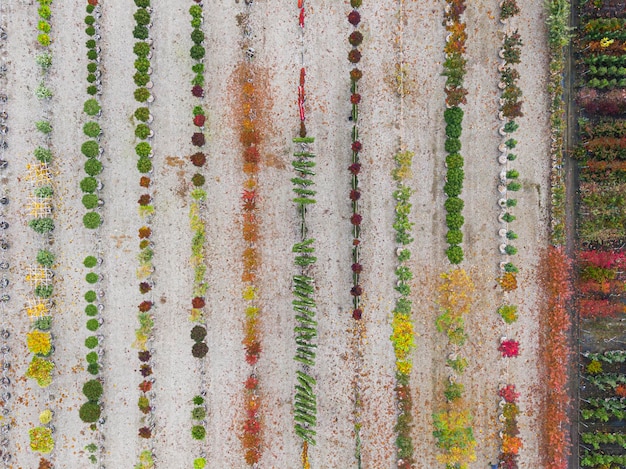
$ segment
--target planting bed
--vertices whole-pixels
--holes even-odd
[[[568,277],[573,233],[566,232],[562,172],[561,78],[567,0],[495,0],[341,0],[230,0],[226,2],[157,0],[112,1],[0,0],[0,401],[0,468],[374,468],[555,468],[567,468],[570,400],[566,385],[569,354],[568,294],[576,287],[583,353],[620,349],[623,287],[626,150],[622,149],[626,128],[611,100],[623,87],[620,64],[600,75],[600,65],[580,61],[580,103],[586,111],[575,156],[581,159],[579,253],[575,255],[575,284]],[[592,451],[623,455],[624,441],[615,422],[624,416],[623,354],[580,356],[582,417],[591,424],[581,437],[581,464],[599,468]],[[618,21],[594,40],[607,50],[626,41]],[[615,15],[608,0],[606,11],[585,13],[602,17]]]

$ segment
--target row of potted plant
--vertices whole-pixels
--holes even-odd
[[[293,139],[296,149],[292,163],[296,175],[291,180],[295,197],[293,201],[296,205],[299,218],[300,236],[293,246],[295,274],[292,279],[292,289],[294,297],[292,302],[295,315],[296,325],[294,329],[296,350],[294,359],[297,363],[293,408],[294,416],[294,430],[298,438],[302,440],[301,461],[302,469],[310,469],[309,445],[316,445],[317,399],[315,392],[316,380],[314,376],[317,344],[317,305],[314,297],[315,283],[313,268],[316,261],[314,239],[308,236],[307,211],[315,205],[314,175],[315,155],[310,150],[315,138],[307,136],[305,100],[306,69],[303,64],[299,74],[298,92],[299,136]],[[301,52],[305,54],[305,11],[304,0],[298,0],[298,19],[300,28]]]
[[[85,21],[87,40],[87,85],[88,102],[95,104],[83,106],[87,121],[83,126],[83,132],[88,139],[81,146],[81,151],[87,159],[84,167],[86,174],[80,185],[83,192],[82,203],[87,211],[83,218],[83,224],[89,231],[97,229],[103,221],[99,210],[103,203],[100,194],[102,186],[99,176],[103,168],[100,158],[103,151],[100,141],[102,131],[98,120],[100,113],[101,75],[99,38],[101,10],[97,0],[87,0]],[[97,333],[103,321],[101,312],[104,306],[100,303],[103,296],[99,294],[101,286],[100,262],[95,254],[85,257],[82,265],[89,270],[85,277],[87,284],[85,315],[87,316],[86,327],[90,334],[85,342],[87,371],[91,376],[84,384],[83,391],[86,400],[79,409],[79,416],[83,422],[87,423],[96,441],[84,446],[89,461],[96,464],[102,459],[103,437],[101,430],[102,416],[102,404],[101,397],[103,390],[100,374],[103,351],[102,335]],[[100,233],[96,230],[92,235],[93,246],[99,246]],[[92,113],[97,107],[98,113]]]
[[[501,154],[498,160],[501,168],[498,189],[501,197],[498,203],[501,210],[499,217],[502,227],[499,231],[500,239],[499,253],[507,257],[517,254],[517,248],[509,242],[518,238],[517,234],[509,228],[509,223],[515,220],[510,208],[517,206],[517,200],[509,197],[509,192],[519,190],[521,186],[516,180],[519,175],[518,171],[510,168],[510,163],[516,159],[516,155],[512,152],[518,143],[512,136],[519,126],[514,119],[522,116],[522,92],[518,85],[520,75],[515,66],[521,59],[522,39],[517,29],[513,29],[511,22],[521,11],[516,0],[504,0],[500,6],[500,21],[506,25],[501,49],[499,55],[503,62],[499,67],[500,81],[498,86],[501,91],[499,117],[504,123],[498,131],[502,141],[498,148]],[[517,426],[516,416],[519,411],[515,402],[518,396],[513,384],[507,384],[498,391],[502,411],[500,418],[502,429],[500,433],[501,445],[498,461],[501,468],[518,469],[519,450],[523,447]],[[511,326],[518,319],[518,306],[507,301],[508,292],[503,288],[504,295],[503,302],[496,311],[503,320],[506,332],[500,343],[498,350],[503,358],[516,357],[519,353],[519,342],[508,338],[511,332]],[[500,262],[501,273],[516,277],[518,272],[517,268],[508,258]],[[505,382],[510,383],[508,373],[505,373]]]
[[[52,125],[48,117],[50,113],[50,100],[54,94],[48,86],[49,70],[52,64],[52,56],[50,51],[51,13],[51,0],[38,0],[38,40],[40,53],[35,57],[41,73],[35,94],[40,104],[40,109],[44,118],[34,124],[39,131],[44,144],[35,148],[34,155],[39,162],[27,165],[28,173],[27,177],[33,188],[29,210],[32,217],[28,224],[39,237],[40,249],[37,256],[39,266],[31,268],[25,279],[33,287],[33,295],[27,306],[27,313],[33,322],[31,331],[27,333],[26,344],[29,351],[33,355],[25,376],[35,381],[39,387],[46,388],[52,384],[52,375],[55,365],[51,358],[54,351],[53,336],[51,332],[53,303],[51,299],[54,292],[53,275],[51,268],[54,263],[54,254],[45,249],[56,226],[52,217],[54,192],[49,164],[52,160],[50,136]],[[30,450],[48,455],[53,451],[55,442],[53,436],[52,413],[49,402],[39,416],[39,425],[29,428]],[[52,458],[40,458],[39,468],[52,468]]]
[[[464,178],[464,160],[460,153],[461,147],[462,122],[464,113],[460,106],[466,103],[467,90],[463,86],[466,72],[465,43],[467,38],[466,25],[461,19],[466,7],[464,0],[446,0],[444,19],[444,25],[447,31],[446,44],[444,48],[445,57],[442,75],[446,77],[445,88],[447,108],[444,113],[444,117],[446,124],[446,133],[445,150],[447,154],[446,159],[446,172],[444,190],[447,199],[445,204],[447,232],[446,237],[449,246],[446,251],[449,262],[454,265],[460,264],[465,256],[461,245],[463,238],[462,228],[464,221],[462,214],[464,203],[459,197],[462,191]]]
[[[471,462],[476,460],[475,450],[476,442],[473,434],[472,421],[472,413],[465,403],[461,402],[465,388],[460,379],[468,364],[467,359],[460,354],[460,349],[465,343],[468,337],[464,327],[464,317],[471,311],[475,287],[470,275],[464,269],[454,268],[450,272],[441,274],[442,282],[438,288],[437,305],[441,314],[436,318],[436,328],[447,335],[449,352],[446,361],[446,365],[450,370],[443,393],[446,403],[442,408],[433,414],[434,435],[436,445],[442,452],[437,456],[437,460],[448,467],[466,467]]]
[[[359,106],[362,98],[359,92],[358,82],[362,77],[362,72],[358,67],[362,54],[360,48],[364,38],[363,34],[359,29],[361,18],[360,8],[362,4],[362,0],[351,0],[350,4],[352,8],[347,18],[353,28],[348,38],[351,48],[348,54],[348,60],[351,64],[350,75],[350,99],[351,110],[350,119],[352,123],[351,138],[351,163],[348,169],[350,173],[351,185],[349,196],[352,212],[350,219],[352,234],[352,286],[350,292],[352,299],[352,316],[355,321],[353,332],[353,338],[355,346],[356,370],[361,369],[359,361],[362,356],[361,349],[366,327],[361,322],[363,311],[361,304],[363,289],[360,283],[361,274],[364,269],[360,259],[361,251],[361,225],[363,217],[359,209],[359,202],[361,195],[361,190],[359,184],[359,174],[361,170],[361,162],[360,153],[362,149],[362,144],[359,134]],[[359,469],[361,465],[361,439],[360,435],[361,423],[361,407],[362,409],[360,378],[359,372],[357,370],[353,381],[355,452],[355,456]]]
[[[260,146],[262,139],[261,129],[257,125],[261,110],[257,87],[255,68],[252,61],[254,59],[250,20],[251,2],[246,2],[240,23],[242,30],[242,48],[246,53],[240,68],[241,99],[239,137],[242,148],[242,169],[246,178],[242,194],[242,235],[245,247],[242,256],[242,281],[243,285],[242,296],[245,303],[244,318],[244,340],[245,358],[249,367],[244,385],[244,397],[245,417],[241,428],[245,462],[253,467],[259,463],[263,450],[262,442],[261,393],[261,385],[257,371],[257,365],[262,349],[259,330],[259,319],[261,312],[258,299],[258,285],[256,280],[261,261],[258,244],[259,237],[258,210],[258,174],[260,169],[261,155]]]
[[[155,211],[153,200],[152,160],[153,152],[150,140],[154,134],[150,126],[152,119],[150,112],[150,104],[153,100],[151,75],[152,41],[150,33],[152,22],[150,0],[135,0],[136,10],[133,15],[135,22],[133,37],[137,40],[132,48],[136,58],[134,65],[136,71],[133,77],[136,87],[134,97],[139,104],[134,113],[136,125],[134,134],[138,142],[135,147],[137,158],[137,168],[140,174],[139,186],[145,191],[138,199],[138,210],[144,225],[138,230],[139,244],[137,276],[139,291],[146,298],[139,304],[137,317],[139,325],[135,332],[136,339],[133,345],[138,351],[139,366],[138,370],[142,378],[138,388],[140,392],[137,404],[141,416],[139,432],[140,442],[135,469],[150,469],[155,466],[154,446],[147,442],[154,436],[155,423],[154,406],[153,402],[155,397],[152,387],[154,382],[153,351],[150,347],[153,337],[154,319],[153,276],[154,268],[153,264],[154,246],[152,239],[152,221]]]
[[[396,382],[395,395],[397,406],[397,412],[395,429],[396,439],[397,467],[401,469],[411,469],[415,464],[414,446],[411,432],[413,425],[413,408],[410,383],[411,372],[413,365],[411,355],[415,347],[415,335],[414,331],[410,281],[414,276],[409,264],[411,252],[408,246],[414,241],[411,232],[413,224],[409,219],[413,209],[410,200],[413,190],[408,183],[412,176],[412,161],[414,154],[409,151],[401,151],[395,155],[396,165],[392,173],[396,186],[393,196],[396,202],[394,222],[395,240],[398,246],[396,250],[397,260],[395,289],[399,294],[395,301],[393,311],[391,340],[396,360]]]
[[[189,208],[189,222],[192,233],[190,264],[193,269],[193,287],[189,319],[193,324],[190,335],[193,342],[191,349],[192,356],[198,359],[197,364],[200,377],[199,393],[192,399],[193,407],[191,413],[191,436],[194,441],[204,441],[206,434],[206,409],[205,398],[207,390],[205,375],[205,357],[208,352],[205,308],[205,296],[207,288],[206,277],[205,251],[206,231],[204,215],[206,211],[206,193],[204,189],[205,177],[201,172],[206,160],[206,155],[200,151],[205,144],[204,129],[206,118],[202,103],[204,94],[205,78],[204,72],[205,36],[201,26],[203,22],[203,3],[195,0],[189,10],[190,18],[192,46],[190,50],[190,56],[193,62],[192,71],[194,75],[191,85],[195,103],[192,112],[194,131],[191,140],[195,155],[190,160],[195,172],[191,178],[191,198]],[[206,465],[205,447],[203,443],[196,448],[199,454],[194,460],[194,469],[203,469]]]

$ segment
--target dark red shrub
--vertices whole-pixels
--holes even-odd
[[[197,132],[192,135],[192,144],[199,147],[204,145],[205,143],[205,137],[203,133]]]
[[[248,377],[245,383],[245,388],[249,390],[252,390],[257,388],[258,384],[258,380],[256,377],[252,376],[251,376],[249,377]]]
[[[245,149],[244,154],[244,161],[250,163],[259,163],[260,159],[260,155],[256,146],[250,146]]]
[[[192,95],[196,97],[202,97],[204,96],[204,92],[202,87],[198,85],[194,85],[192,89]]]
[[[197,342],[199,343],[195,343],[192,347],[192,353],[193,357],[197,358],[201,358],[205,357],[208,352],[208,347],[206,343],[202,342]]]
[[[360,173],[361,165],[360,163],[354,163],[348,167],[349,171],[354,175],[358,175]]]
[[[359,263],[353,263],[351,267],[353,272],[359,274],[362,272],[363,268],[361,264]]]
[[[142,381],[139,386],[139,390],[145,393],[150,391],[152,388],[152,382],[150,381]]]
[[[150,310],[153,304],[152,302],[148,301],[143,301],[139,306],[139,310],[142,312],[146,312]]]
[[[352,287],[350,291],[351,295],[356,297],[362,295],[363,291],[362,287],[360,285],[356,285]]]
[[[139,285],[139,289],[140,293],[144,294],[149,292],[152,288],[152,286],[150,283],[146,282],[141,282]]]
[[[151,375],[152,375],[153,372],[151,366],[146,364],[142,364],[144,365],[141,365],[140,370],[141,375],[145,378]]]
[[[361,195],[361,193],[357,190],[351,190],[350,195],[350,200],[355,201],[359,200]]]
[[[360,320],[362,317],[362,310],[359,308],[353,310],[352,315],[353,319],[358,320]]]
[[[354,31],[350,34],[349,39],[349,43],[353,46],[358,46],[362,43],[363,39],[363,36],[361,32],[357,31]]]
[[[143,176],[140,179],[140,186],[146,188],[150,186],[151,180],[149,177]]]
[[[199,127],[205,126],[204,125],[206,118],[204,115],[199,114],[194,117],[194,125],[195,125]]]
[[[362,148],[362,144],[358,141],[354,141],[356,142],[353,142],[351,147],[353,152],[359,152]]]
[[[357,49],[353,49],[349,52],[348,56],[348,60],[352,63],[356,63],[360,62],[362,56],[360,51]]]
[[[149,351],[145,350],[146,351],[139,351],[138,353],[138,357],[141,362],[147,362],[151,359],[151,355]]]
[[[198,152],[191,155],[190,159],[193,165],[197,166],[198,167],[202,167],[206,162],[206,156],[203,152]]]
[[[362,220],[362,216],[359,214],[353,214],[351,217],[351,222],[352,224],[357,226],[361,224]]]
[[[151,430],[149,427],[141,427],[138,432],[139,436],[146,439],[151,438],[152,435]]]
[[[361,101],[361,95],[357,93],[356,94],[352,94],[350,100],[352,104],[359,104]]]
[[[192,300],[192,307],[195,308],[203,308],[205,305],[205,301],[203,297],[194,297]]]
[[[144,194],[142,195],[141,195],[138,201],[139,205],[144,206],[148,205],[151,201],[151,196],[148,194]]]
[[[353,26],[357,26],[360,22],[361,19],[359,11],[354,10],[349,13],[348,18],[349,23],[353,25]]]

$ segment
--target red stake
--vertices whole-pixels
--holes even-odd
[[[300,75],[300,86],[302,86],[302,88],[305,84],[305,68],[301,68]]]
[[[304,0],[298,0],[298,8],[303,8]]]
[[[300,27],[304,28],[304,18],[305,20],[304,8],[301,8],[300,13],[299,19],[299,23]]]

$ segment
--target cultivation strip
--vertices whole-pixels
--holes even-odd
[[[28,207],[31,218],[28,224],[38,236],[39,251],[36,257],[38,265],[30,267],[25,277],[26,282],[33,287],[33,294],[27,299],[26,312],[32,324],[32,330],[26,335],[27,349],[34,355],[24,376],[35,381],[40,388],[48,388],[53,382],[52,374],[55,365],[51,358],[54,351],[51,332],[54,303],[51,298],[54,290],[52,266],[55,258],[54,254],[45,248],[50,245],[55,223],[52,217],[54,192],[53,186],[52,171],[49,165],[53,160],[50,135],[52,131],[50,101],[52,90],[47,86],[52,59],[50,50],[51,38],[51,0],[38,0],[38,8],[37,41],[40,47],[36,60],[41,72],[35,92],[43,118],[34,125],[40,133],[43,144],[35,148],[34,153],[37,163],[28,164],[26,180],[31,184],[32,192]],[[30,449],[48,457],[40,459],[39,468],[51,468],[54,462],[50,454],[54,448],[51,404],[53,400],[53,393],[44,396],[47,402],[39,417],[39,425],[29,428]]]
[[[294,429],[296,434],[302,441],[301,461],[303,469],[310,469],[308,445],[316,445],[317,399],[315,392],[316,380],[314,375],[316,360],[317,339],[316,302],[314,298],[315,284],[313,268],[317,259],[315,255],[315,239],[308,236],[307,212],[316,203],[313,177],[315,164],[311,146],[314,142],[314,137],[307,136],[306,120],[305,95],[306,70],[304,65],[305,43],[305,9],[304,0],[298,0],[298,19],[300,28],[301,64],[298,89],[299,136],[293,139],[296,149],[292,163],[297,177],[292,178],[294,199],[300,219],[300,238],[293,246],[292,250],[295,254],[294,263],[298,273],[293,276],[293,304],[296,322],[295,333],[296,352],[294,358],[298,365],[294,397]]]
[[[92,251],[83,261],[84,267],[90,270],[86,273],[85,313],[87,317],[86,328],[91,334],[85,339],[87,371],[91,376],[84,384],[82,390],[86,400],[79,409],[79,416],[93,433],[93,441],[84,447],[90,462],[101,468],[104,448],[102,407],[103,379],[101,375],[103,351],[103,336],[96,333],[103,322],[102,313],[104,309],[101,271],[102,249],[102,240],[99,228],[102,222],[100,211],[104,202],[101,198],[102,185],[100,177],[103,168],[101,158],[103,150],[100,144],[101,130],[99,122],[100,110],[101,78],[100,51],[99,40],[101,8],[97,0],[88,0],[86,5],[85,30],[87,38],[87,98],[83,110],[87,118],[82,130],[87,139],[81,146],[81,151],[87,159],[84,166],[86,176],[79,185],[83,193],[82,202],[86,212],[83,217],[83,225],[88,231],[91,239]]]
[[[395,398],[397,409],[395,430],[396,454],[397,467],[401,469],[410,469],[416,464],[413,440],[411,434],[413,426],[413,407],[410,381],[413,363],[411,358],[415,345],[415,337],[410,284],[408,282],[415,276],[409,265],[411,254],[410,245],[414,240],[411,233],[413,224],[410,220],[412,209],[410,198],[414,191],[410,185],[412,177],[412,161],[415,153],[404,149],[404,100],[406,92],[403,79],[406,72],[403,38],[404,14],[404,0],[398,0],[398,33],[397,37],[398,53],[398,64],[400,77],[396,91],[399,98],[399,150],[394,158],[396,164],[392,174],[397,186],[392,194],[395,201],[394,222],[397,261],[395,289],[399,294],[392,312],[392,334],[390,338],[396,359],[396,377]]]
[[[154,338],[153,333],[155,317],[153,292],[154,280],[152,224],[156,209],[152,203],[154,182],[152,179],[153,171],[152,157],[153,151],[150,141],[154,133],[150,126],[152,119],[150,104],[154,99],[151,90],[153,86],[151,75],[152,40],[150,34],[152,24],[150,0],[134,0],[137,8],[133,16],[136,22],[133,35],[136,40],[133,50],[136,55],[134,81],[137,87],[134,92],[134,98],[140,104],[133,114],[137,124],[135,128],[135,137],[139,142],[135,147],[137,158],[137,168],[140,174],[139,185],[144,191],[138,200],[140,216],[143,224],[138,230],[139,244],[138,259],[139,263],[136,274],[139,284],[139,291],[145,298],[138,306],[138,318],[139,326],[135,332],[136,339],[133,345],[138,351],[139,369],[142,379],[138,387],[140,392],[137,404],[139,410],[142,414],[138,435],[141,439],[135,469],[150,469],[155,467],[154,445],[151,441],[155,433],[154,394],[152,387],[155,380],[153,374],[154,350],[150,348]]]
[[[205,279],[206,269],[205,259],[206,205],[205,176],[200,172],[206,161],[206,155],[201,151],[205,144],[204,128],[205,122],[205,112],[202,106],[204,94],[205,77],[204,73],[205,35],[201,28],[203,21],[203,4],[194,1],[189,11],[191,18],[191,37],[193,44],[190,50],[190,56],[194,63],[192,70],[194,74],[191,91],[196,101],[192,111],[194,125],[196,129],[191,138],[192,145],[198,149],[190,158],[193,167],[197,170],[191,178],[192,191],[189,212],[189,221],[192,235],[190,265],[194,268],[194,275],[190,314],[189,318],[193,325],[190,335],[193,342],[191,349],[192,356],[196,358],[200,379],[199,393],[193,398],[191,436],[195,441],[204,441],[206,436],[206,411],[205,398],[207,394],[206,365],[204,358],[208,352],[208,346],[205,341],[207,330],[205,310],[205,294],[208,286]],[[204,444],[197,447],[198,455],[194,460],[194,469],[202,469],[206,467],[206,457]]]
[[[500,169],[498,191],[501,195],[498,204],[501,210],[498,219],[501,224],[499,232],[500,239],[499,252],[505,259],[500,264],[501,277],[499,282],[503,292],[503,303],[498,307],[497,312],[503,321],[506,331],[498,349],[504,359],[517,356],[519,352],[519,342],[508,338],[511,334],[511,325],[518,320],[518,306],[508,301],[508,292],[517,287],[517,277],[518,269],[509,259],[517,253],[517,248],[510,241],[517,239],[517,235],[509,226],[516,218],[510,210],[517,205],[517,200],[510,197],[510,193],[520,190],[521,186],[516,180],[519,176],[519,172],[509,167],[517,157],[513,152],[518,143],[513,137],[519,126],[514,120],[522,115],[522,92],[518,85],[520,75],[515,66],[521,59],[522,40],[518,32],[511,23],[520,12],[516,0],[504,0],[500,7],[500,20],[505,26],[502,46],[499,55],[503,62],[499,67],[500,81],[498,87],[502,90],[500,100],[499,119],[506,122],[498,129],[502,141],[498,148],[501,154],[498,159]],[[517,415],[519,411],[516,400],[519,396],[509,378],[509,361],[506,360],[505,384],[499,387],[498,394],[500,399],[501,447],[498,459],[500,465],[512,469],[518,468],[519,452],[523,445],[517,424]]]
[[[3,438],[0,442],[0,461],[2,467],[9,468],[12,462],[13,454],[9,447],[12,415],[11,410],[11,381],[14,376],[11,370],[10,356],[11,344],[10,340],[11,332],[6,323],[0,330],[0,422],[0,434]],[[10,279],[8,275],[9,261],[8,253],[10,242],[8,235],[9,224],[5,219],[4,210],[9,201],[8,194],[3,190],[0,195],[0,317],[8,317],[7,311],[10,300]],[[1,59],[0,64],[0,173],[4,172],[9,163],[6,155],[8,147],[7,134],[9,130],[7,123],[8,117],[6,110],[6,105],[8,98],[5,93],[7,88],[7,67],[5,61]],[[5,4],[0,4],[0,50],[4,50],[6,46],[7,33],[5,27],[4,15]]]
[[[624,245],[623,224],[626,219],[626,204],[623,193],[626,176],[623,163],[626,158],[624,147],[626,122],[625,75],[626,52],[624,48],[626,35],[626,11],[609,0],[597,0],[590,5],[584,1],[580,3],[580,23],[574,43],[576,50],[576,100],[580,110],[578,144],[573,147],[572,156],[580,161],[579,180],[579,204],[577,229],[580,246],[576,261],[577,283],[575,303],[578,315],[580,334],[588,334],[594,342],[585,341],[586,347],[601,351],[624,332],[622,327],[611,325],[615,338],[600,340],[591,331],[606,327],[603,318],[624,318],[623,296],[625,281],[623,273],[626,256]],[[585,385],[580,387],[580,419],[579,432],[584,432],[579,445],[579,462],[581,467],[606,467],[626,464],[626,452],[614,432],[621,431],[623,421],[626,417],[626,378],[623,364],[626,356],[622,350],[607,350],[593,353],[582,353],[580,381]]]
[[[251,40],[253,36],[250,21],[253,3],[245,2],[244,13],[240,15],[242,31],[242,48],[245,52],[245,57],[241,67],[241,120],[239,136],[242,147],[243,172],[246,178],[242,193],[242,235],[245,245],[242,255],[242,281],[243,285],[242,296],[245,302],[244,337],[245,358],[249,367],[244,385],[244,403],[246,416],[242,426],[242,442],[246,464],[256,467],[261,458],[263,450],[262,442],[261,393],[261,385],[258,377],[257,364],[262,350],[259,329],[259,320],[261,311],[258,300],[258,285],[256,279],[261,260],[258,246],[259,226],[257,215],[258,183],[261,155],[259,148],[262,136],[257,125],[259,101],[255,84],[256,75],[252,61],[255,55]]]
[[[446,159],[446,172],[444,190],[447,199],[445,203],[447,232],[446,239],[449,245],[446,252],[449,262],[454,265],[460,264],[465,256],[461,244],[463,240],[463,234],[461,230],[464,223],[462,212],[464,205],[463,200],[459,197],[462,191],[464,178],[464,160],[461,154],[461,144],[462,124],[464,112],[460,105],[466,103],[467,90],[463,86],[466,72],[465,43],[467,39],[466,26],[462,19],[462,15],[466,7],[464,0],[447,0],[443,22],[447,32],[446,43],[444,50],[445,58],[442,75],[446,76],[445,90],[446,96],[446,109],[444,113],[444,117],[446,124],[446,133],[445,150],[447,154]]]
[[[361,383],[361,371],[363,367],[363,344],[366,332],[365,325],[362,319],[363,309],[361,305],[361,298],[363,291],[360,281],[363,266],[361,262],[361,228],[362,216],[359,209],[359,202],[361,195],[358,176],[361,170],[361,161],[360,154],[362,147],[359,135],[359,105],[361,101],[361,96],[358,91],[358,83],[362,76],[362,72],[357,65],[363,57],[359,48],[363,40],[363,33],[358,29],[361,21],[360,8],[363,0],[351,0],[350,4],[353,9],[348,16],[348,22],[353,26],[353,30],[349,36],[348,41],[352,47],[348,54],[348,59],[352,67],[350,71],[350,95],[352,128],[351,133],[351,164],[348,168],[351,174],[351,188],[349,196],[351,202],[352,214],[350,220],[352,228],[352,285],[350,293],[352,297],[352,316],[355,321],[353,331],[353,346],[355,350],[355,372],[353,380],[353,410],[355,441],[355,456],[359,469],[361,465],[361,450],[362,444],[360,435],[362,406]]]

